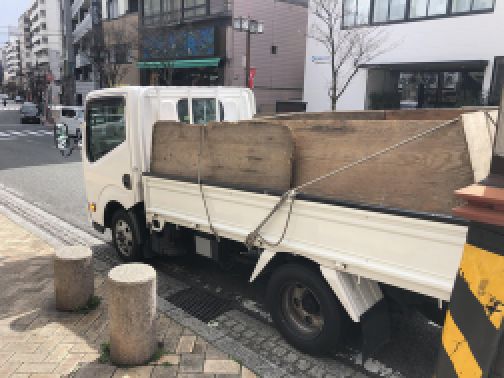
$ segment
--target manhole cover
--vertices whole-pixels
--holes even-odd
[[[229,300],[221,298],[205,290],[192,287],[178,292],[166,298],[170,302],[183,310],[189,314],[206,323],[214,319],[233,308],[233,303]]]

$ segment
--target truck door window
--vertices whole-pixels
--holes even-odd
[[[216,114],[216,102],[215,98],[194,98],[192,102],[193,124],[206,124],[217,120]],[[178,109],[179,121],[185,123],[190,123],[188,99],[181,99],[178,103],[177,107]],[[220,120],[224,120],[224,108],[221,102],[219,101]]]
[[[105,98],[107,99],[92,100],[87,105],[87,115],[86,119],[87,131],[87,154],[90,162],[97,161],[125,141],[126,137],[125,128],[125,102],[123,98]]]

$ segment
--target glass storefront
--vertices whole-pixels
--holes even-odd
[[[409,107],[422,108],[447,108],[465,106],[478,105],[482,105],[482,99],[483,71],[471,72],[445,72],[400,72],[397,89],[400,97],[400,107],[405,108]]]

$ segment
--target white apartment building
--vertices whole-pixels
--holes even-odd
[[[25,11],[19,18],[18,23],[18,28],[20,44],[20,70],[21,78],[20,76],[21,86],[25,93],[29,90],[29,79],[31,72],[33,64],[33,58],[31,40],[30,15],[29,11]]]
[[[362,65],[337,104],[337,110],[357,110],[387,107],[453,107],[497,102],[504,79],[504,44],[500,43],[500,38],[504,33],[504,0],[343,0],[344,28],[358,28],[375,27],[384,30],[387,36],[386,44],[393,47],[375,59]],[[329,89],[331,73],[328,52],[320,43],[309,37],[307,42],[304,95],[308,111],[325,111],[330,109]],[[309,26],[320,21],[310,12]]]
[[[62,36],[60,14],[60,0],[33,0],[29,9],[32,47],[33,58],[32,59],[35,75],[44,76],[50,81],[47,91],[49,104],[58,104],[61,90],[60,86],[62,53]]]
[[[6,69],[7,65],[6,50],[6,46],[3,46],[0,50],[1,65],[2,67],[1,71],[2,77],[2,85],[5,85],[7,82],[7,73]]]
[[[20,74],[21,67],[20,46],[20,38],[16,35],[10,35],[8,41],[5,46],[6,56],[6,60],[5,77],[7,82],[16,82]]]

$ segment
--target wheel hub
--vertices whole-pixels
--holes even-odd
[[[319,305],[316,299],[311,292],[307,291],[305,291],[302,298],[301,303],[302,303],[302,307],[306,312],[310,314],[315,315],[319,314],[320,310],[320,309]]]
[[[324,320],[320,306],[319,301],[313,292],[307,287],[299,283],[286,285],[282,293],[282,308],[285,318],[296,331],[309,338],[316,337],[322,330],[324,324]]]

